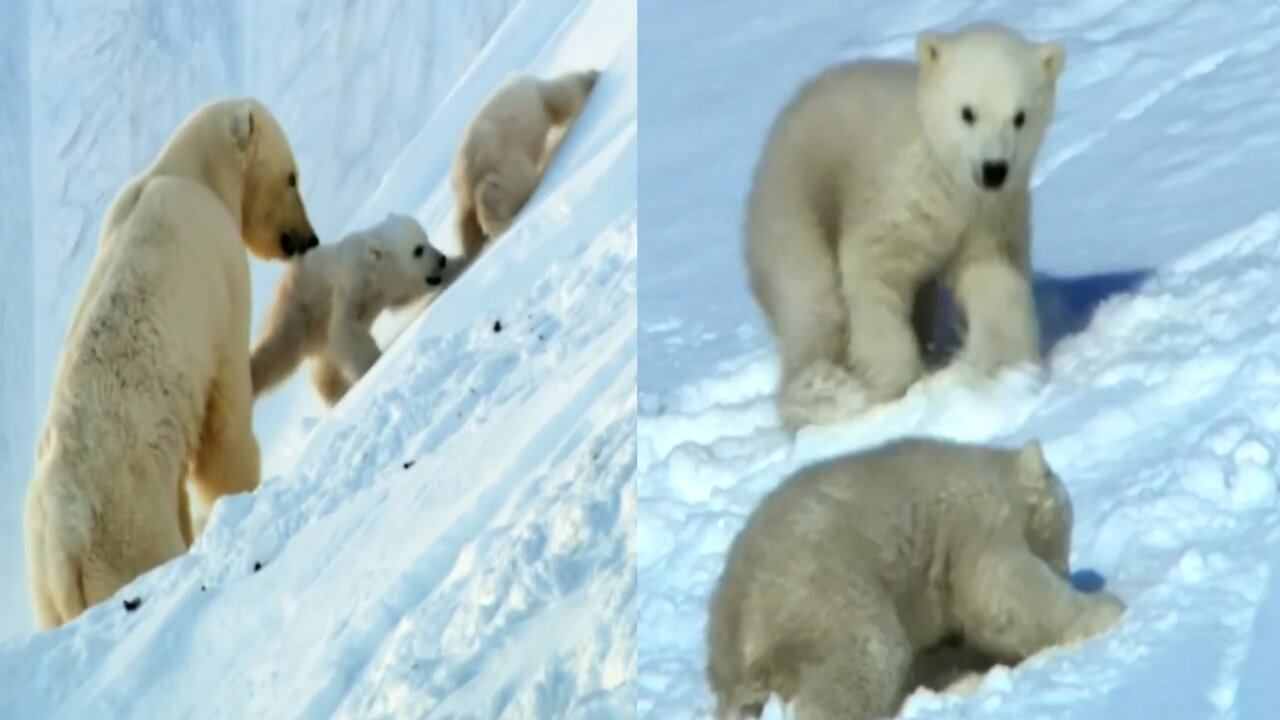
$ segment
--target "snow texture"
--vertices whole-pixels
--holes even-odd
[[[3,158],[30,155],[30,174],[2,175],[5,264],[0,326],[7,345],[30,349],[25,366],[2,364],[0,474],[0,603],[0,619],[0,714],[7,718],[160,717],[418,718],[617,717],[635,712],[635,446],[637,211],[636,10],[629,0],[347,2],[191,3],[63,0],[19,5],[31,22],[0,26],[0,72],[6,96],[29,98],[30,108],[0,107]],[[387,323],[396,340],[369,374],[327,415],[313,398],[304,373],[255,409],[255,428],[269,456],[260,490],[220,501],[190,553],[145,575],[67,627],[33,635],[22,569],[20,508],[62,334],[93,254],[101,213],[120,183],[148,162],[184,114],[211,97],[239,92],[260,96],[277,115],[294,143],[305,197],[323,243],[396,212],[412,212],[444,250],[455,250],[447,169],[462,127],[485,96],[512,71],[549,75],[589,66],[603,69],[603,79],[513,230],[424,312]],[[282,266],[253,263],[255,312],[260,320]]]
[[[811,461],[911,434],[1008,444],[1036,435],[1074,496],[1077,519],[1073,564],[1127,599],[1132,610],[1115,630],[1075,651],[1049,652],[1012,671],[995,670],[972,699],[913,696],[902,717],[1254,719],[1280,716],[1273,675],[1280,658],[1280,516],[1276,515],[1280,390],[1280,211],[1272,187],[1280,156],[1280,107],[1274,101],[1280,8],[1253,2],[1229,9],[1204,3],[1022,2],[881,3],[828,0],[710,2],[650,1],[641,10],[645,145],[639,170],[642,210],[639,462],[639,718],[706,718],[713,704],[703,676],[706,603],[729,543],[759,499],[788,473]],[[777,369],[772,343],[747,290],[741,254],[742,212],[751,172],[774,114],[805,79],[837,60],[870,55],[911,57],[917,32],[985,19],[1008,22],[1034,38],[1061,40],[1069,52],[1056,117],[1035,175],[1035,288],[1051,354],[1049,381],[1009,375],[984,383],[950,370],[936,374],[896,402],[839,425],[805,429],[792,441],[780,430],[771,404]],[[764,717],[783,716],[775,701]]]

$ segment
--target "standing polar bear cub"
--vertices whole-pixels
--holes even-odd
[[[961,361],[984,372],[1039,362],[1038,326],[1030,287],[1030,173],[1054,108],[1055,86],[1066,57],[1060,44],[1032,44],[1011,30],[996,26],[976,26],[950,34],[923,33],[917,40],[918,63],[878,60],[857,61],[830,69],[802,89],[776,120],[755,174],[747,208],[745,252],[753,295],[765,314],[781,355],[778,414],[788,428],[843,419],[871,404],[900,397],[923,373],[920,340],[932,329],[934,280],[941,277],[955,293],[968,331]]]
[[[281,281],[250,361],[255,395],[261,395],[289,377],[305,357],[312,357],[312,384],[331,407],[371,368],[381,353],[369,329],[383,309],[404,307],[424,297],[429,291],[449,283],[461,270],[465,263],[451,262],[429,243],[427,235],[414,218],[393,213],[376,226],[349,235],[336,244],[323,245],[292,264]]]
[[[984,656],[1014,664],[1048,647],[1082,641],[1106,629],[1124,613],[1125,604],[1109,592],[1087,595],[1076,591],[1067,580],[1072,517],[1070,499],[1034,441],[1015,451],[926,440],[909,440],[810,467],[789,478],[762,501],[731,545],[723,574],[712,596],[707,639],[707,677],[718,702],[717,720],[759,716],[770,695],[778,694],[800,720],[868,720],[893,716],[909,690],[915,662],[956,635]]]
[[[40,627],[49,628],[68,622],[141,574],[186,551],[192,540],[184,476],[206,507],[223,494],[254,490],[259,482],[259,450],[250,423],[253,398],[249,369],[250,285],[246,248],[267,259],[297,255],[318,244],[297,188],[297,168],[287,139],[269,111],[253,99],[212,102],[196,111],[175,132],[152,165],[122,188],[105,214],[98,250],[64,342],[26,507],[26,543],[29,584]]]
[[[464,257],[473,259],[486,243],[504,233],[533,193],[553,153],[548,141],[553,128],[566,132],[581,112],[600,75],[598,70],[586,70],[547,80],[521,75],[510,78],[481,107],[468,126],[455,156],[451,177],[456,203],[458,234]]]

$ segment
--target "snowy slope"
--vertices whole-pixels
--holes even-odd
[[[528,0],[516,3],[403,2],[356,15],[340,3],[217,7],[228,19],[210,45],[232,49],[232,65],[279,62],[272,73],[244,84],[271,104],[294,139],[306,196],[325,240],[394,211],[414,212],[443,247],[453,244],[445,170],[462,124],[499,78],[519,69],[545,75],[597,65],[605,75],[534,199],[510,234],[404,331],[377,366],[330,415],[306,423],[297,414],[308,389],[298,384],[254,423],[273,457],[260,491],[221,502],[191,553],[150,573],[68,627],[0,642],[0,692],[5,718],[160,717],[404,718],[615,717],[634,710],[635,643],[636,117],[635,5],[624,0]],[[146,47],[166,48],[210,21],[141,3],[160,17],[123,13]],[[421,69],[401,76],[381,51],[415,43],[433,48],[404,56]],[[273,277],[255,265],[255,304],[261,313]],[[158,145],[171,125],[147,120],[142,136]],[[38,182],[32,204],[64,223]],[[360,127],[333,124],[333,116],[351,107]],[[119,601],[140,596],[142,609],[127,615]],[[327,88],[349,95],[316,109]],[[106,141],[84,128],[83,144],[100,148]],[[193,96],[218,92],[191,79]],[[64,125],[83,128],[68,105]],[[92,176],[101,189],[120,182]]]
[[[1248,719],[1280,716],[1272,678],[1280,653],[1280,522],[1275,513],[1280,395],[1280,343],[1275,276],[1280,272],[1280,213],[1270,181],[1280,163],[1280,106],[1273,102],[1280,13],[1261,2],[1228,14],[1205,3],[979,2],[915,5],[817,0],[794,3],[652,1],[641,14],[645,148],[639,169],[643,211],[639,457],[639,717],[703,718],[712,705],[702,675],[705,605],[729,542],[759,498],[793,469],[819,458],[915,433],[1004,444],[1037,435],[1072,492],[1078,514],[1073,564],[1099,572],[1133,607],[1120,628],[1075,653],[1052,653],[994,677],[969,701],[913,698],[906,717]],[[1033,37],[1060,39],[1069,49],[1057,114],[1037,174],[1034,259],[1038,294],[1053,348],[1051,381],[1043,388],[1016,376],[985,385],[942,373],[897,402],[841,426],[807,429],[792,443],[778,428],[769,397],[777,377],[773,349],[746,287],[740,255],[742,200],[768,124],[799,83],[833,60],[868,54],[910,56],[917,31],[981,19],[1011,22]]]

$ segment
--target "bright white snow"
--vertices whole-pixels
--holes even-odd
[[[1074,652],[1051,652],[1012,672],[996,671],[971,700],[913,697],[905,717],[1228,719],[1277,717],[1274,672],[1280,657],[1280,520],[1276,513],[1280,413],[1280,209],[1273,186],[1280,160],[1280,106],[1274,102],[1280,10],[1261,1],[1227,9],[1206,3],[966,2],[927,5],[838,1],[702,3],[654,0],[641,9],[644,139],[640,170],[643,219],[641,310],[638,716],[651,719],[705,717],[712,705],[703,676],[705,607],[728,544],[758,500],[790,471],[815,459],[914,433],[1008,444],[1033,435],[1047,440],[1047,455],[1071,489],[1078,513],[1073,564],[1099,573],[1132,607],[1115,631]],[[891,405],[839,426],[807,429],[792,443],[777,427],[770,397],[777,376],[772,345],[747,290],[740,255],[742,206],[752,168],[773,115],[804,79],[837,59],[871,54],[910,57],[917,31],[985,19],[1009,22],[1033,37],[1062,40],[1069,50],[1057,117],[1038,166],[1035,223],[1037,294],[1053,351],[1048,385],[1017,376],[979,384],[945,371]],[[1090,320],[1089,308],[1110,295]],[[782,717],[775,703],[765,717]]]
[[[35,382],[4,369],[0,493],[0,588],[15,588],[13,608],[0,604],[0,715],[19,718],[150,717],[422,718],[611,717],[633,713],[635,665],[635,443],[637,202],[636,14],[628,0],[479,1],[224,3],[187,7],[163,1],[84,3],[32,3],[30,22],[2,28],[30,48],[0,55],[5,90],[30,101],[29,133],[18,112],[0,115],[5,155],[31,152],[31,177],[18,176],[1,217],[28,186],[33,228],[4,226],[3,241],[30,264],[12,272],[29,284],[5,287],[0,322],[6,344],[28,348]],[[319,411],[304,374],[255,409],[255,428],[269,456],[259,492],[222,500],[192,552],[144,576],[70,626],[32,635],[22,576],[20,506],[61,336],[93,252],[101,211],[121,182],[146,163],[185,113],[210,97],[241,92],[259,96],[280,116],[300,162],[304,195],[323,242],[381,219],[388,211],[413,212],[447,251],[455,249],[446,170],[462,127],[480,101],[511,71],[557,74],[590,66],[605,74],[518,225],[423,314],[384,323],[398,338],[372,372],[329,415]],[[264,311],[280,267],[254,263],[255,310]],[[142,597],[139,611],[126,615],[121,600]]]

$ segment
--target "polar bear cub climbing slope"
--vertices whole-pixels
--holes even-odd
[[[61,354],[26,506],[26,543],[29,583],[40,627],[49,628],[68,622],[139,575],[186,551],[193,538],[183,482],[190,467],[192,488],[206,507],[223,494],[254,490],[259,482],[259,449],[251,427],[253,399],[249,369],[250,287],[246,248],[268,259],[295,255],[317,244],[298,190],[297,168],[286,136],[266,108],[249,98],[214,102],[196,111],[177,129],[152,165],[122,188],[105,214],[98,250],[71,322]]]
[[[707,677],[718,702],[718,720],[758,715],[771,694],[792,705],[799,720],[867,720],[892,717],[906,694],[913,661],[948,638],[958,636],[988,657],[1014,664],[1046,648],[1082,641],[1110,627],[1126,610],[1122,600],[1108,593],[1081,594],[1067,582],[1072,516],[1069,498],[1035,441],[1014,450],[907,439],[864,453],[817,464],[792,476],[763,500],[732,544],[709,609]]]
[[[581,112],[599,77],[599,71],[587,70],[545,80],[523,75],[511,77],[481,106],[465,131],[455,157],[451,178],[456,204],[458,235],[464,257],[474,258],[488,241],[504,233],[533,193],[554,152],[548,141],[553,128],[566,132]]]
[[[968,332],[960,360],[984,372],[1039,362],[1038,329],[1030,288],[1030,174],[1054,107],[1056,82],[1064,64],[1064,50],[1057,43],[1035,44],[999,26],[975,26],[951,34],[923,33],[917,40],[918,63],[868,59],[833,67],[805,86],[777,117],[757,168],[746,211],[745,252],[753,294],[765,314],[782,358],[778,413],[787,427],[841,420],[871,404],[898,398],[923,372],[919,335],[932,326],[932,305],[915,306],[918,292],[927,303],[935,279],[944,280],[955,294]]]
[[[369,329],[383,309],[404,307],[449,284],[461,271],[466,263],[451,262],[432,245],[419,223],[414,218],[393,213],[376,226],[349,235],[336,244],[320,246],[290,266],[279,286],[251,358],[254,393],[259,396],[290,377],[304,358],[311,357],[313,384],[327,404],[333,405],[371,368],[381,353]]]

